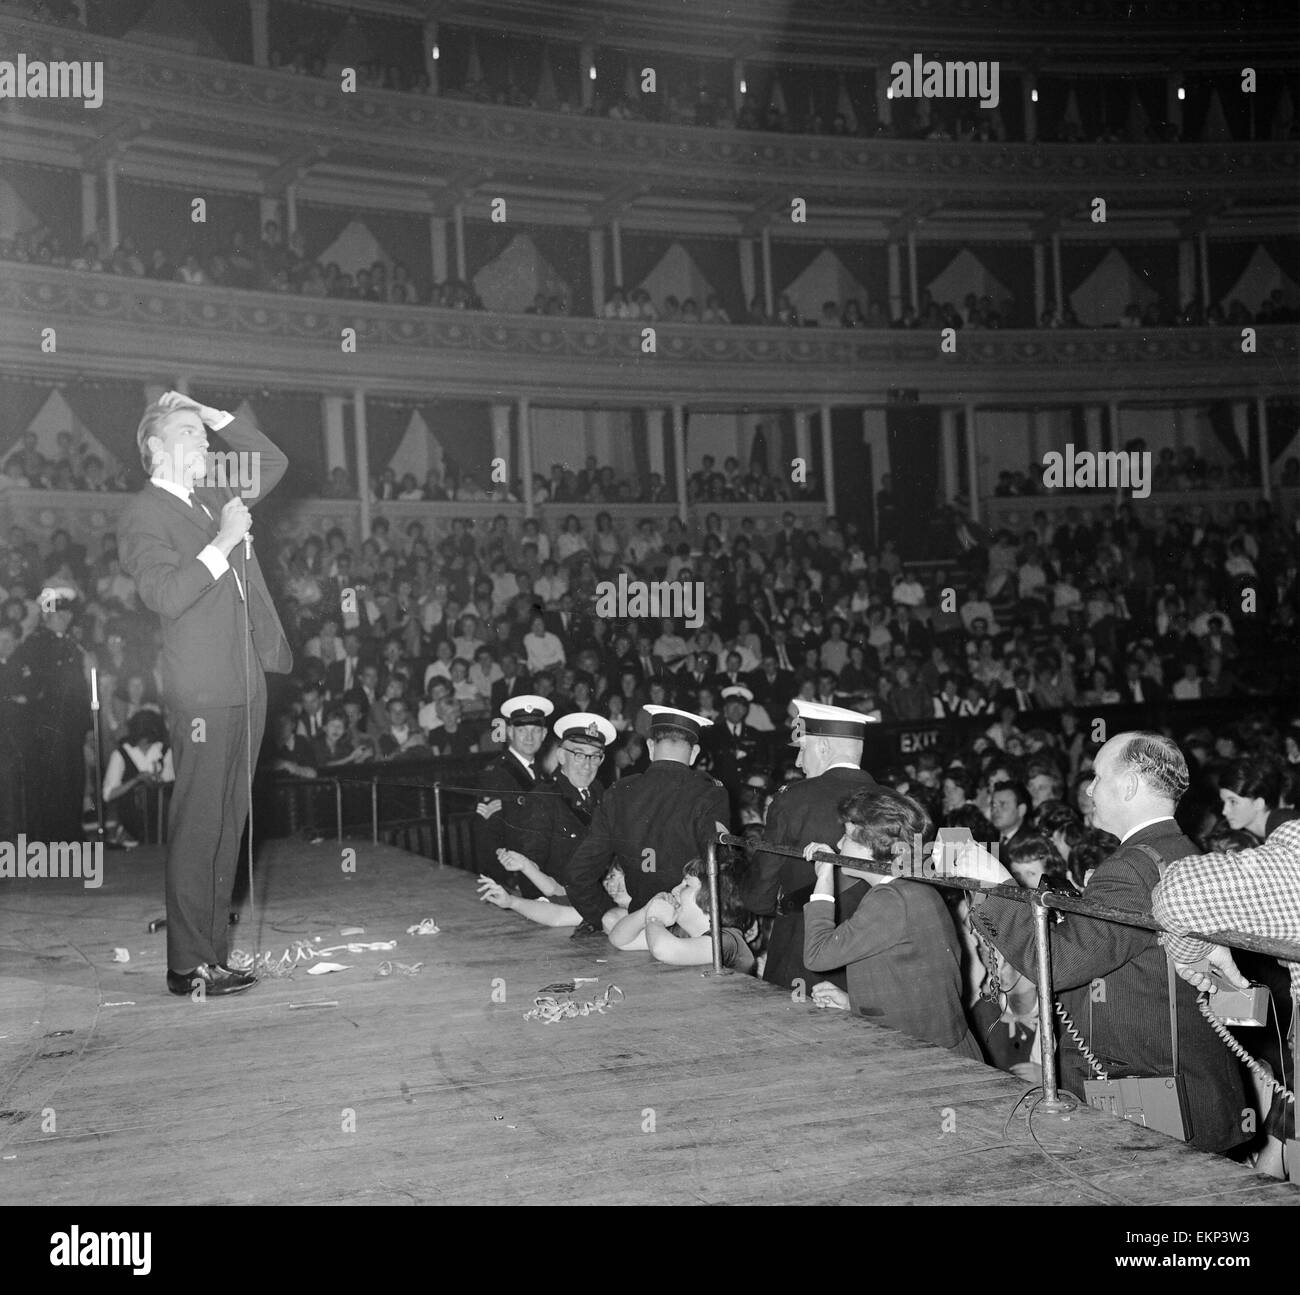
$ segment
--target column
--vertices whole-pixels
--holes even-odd
[[[1198,234],[1198,245],[1200,268],[1201,290],[1201,299],[1203,307],[1207,310],[1212,303],[1211,294],[1208,248],[1208,234],[1203,230]]]
[[[324,395],[322,399],[322,415],[323,447],[327,474],[341,466],[346,472],[349,468],[346,446],[344,408],[344,397],[337,395]]]
[[[733,109],[738,118],[743,105],[744,95],[742,87],[745,83],[745,76],[744,65],[741,59],[734,59],[732,63],[732,77]]]
[[[793,413],[795,444],[795,455],[806,465],[811,466],[812,462],[811,447],[811,441],[808,410],[796,409]]]
[[[624,283],[624,279],[621,231],[621,223],[616,219],[610,223],[612,264],[615,286],[622,286],[625,290],[629,287]]]
[[[593,228],[588,231],[590,279],[593,305],[593,314],[598,318],[602,316],[607,294],[604,269],[604,230]]]
[[[1260,482],[1261,490],[1265,500],[1271,500],[1271,481],[1268,433],[1267,396],[1257,395],[1255,399],[1256,420],[1258,443]]]
[[[771,237],[770,227],[765,225],[761,232],[761,248],[764,284],[764,301],[766,314],[770,318],[775,315],[775,297],[773,286]]]
[[[429,94],[434,95],[439,94],[439,85],[438,74],[439,58],[436,52],[438,47],[438,22],[430,20],[423,24],[424,38],[423,58],[426,76],[429,82]]]
[[[109,252],[115,251],[120,241],[118,217],[117,186],[117,163],[115,158],[109,157],[105,164],[105,189],[110,249],[100,249]]]
[[[1250,449],[1250,409],[1249,402],[1245,400],[1232,400],[1229,405],[1229,411],[1233,433],[1241,449],[1243,457],[1248,460],[1251,454]]]
[[[970,517],[973,521],[978,521],[980,514],[979,472],[976,437],[976,409],[973,403],[967,403],[964,407],[964,431],[966,447],[968,509]]]
[[[1026,411],[1027,419],[1027,445],[1029,462],[1037,462],[1040,458],[1040,432],[1039,411],[1037,407],[1032,407]]]
[[[1183,123],[1183,115],[1182,104],[1178,93],[1182,80],[1182,73],[1179,72],[1166,77],[1166,119],[1180,130],[1180,134]]]
[[[684,406],[675,402],[671,407],[672,425],[675,465],[675,489],[679,520],[684,524],[688,521],[686,446]]]
[[[823,484],[827,515],[834,516],[836,512],[836,504],[831,417],[833,413],[829,404],[823,403],[820,408],[822,461],[823,465]]]
[[[98,208],[98,177],[92,172],[81,172],[81,231],[83,240],[93,238],[97,232],[99,215]]]
[[[940,439],[942,486],[945,501],[951,504],[960,492],[960,486],[958,478],[958,456],[957,447],[958,439],[957,412],[955,408],[944,406],[940,412]]]
[[[1032,246],[1033,258],[1033,272],[1035,310],[1033,324],[1037,326],[1046,309],[1046,282],[1045,251],[1042,241],[1035,241]]]
[[[434,281],[441,284],[447,282],[449,271],[447,237],[447,220],[444,216],[430,215],[429,221],[432,261],[432,270]]]
[[[371,505],[370,470],[367,435],[365,391],[360,386],[353,390],[353,405],[357,482],[360,511],[361,543],[369,538],[371,527]]]
[[[1061,242],[1059,234],[1052,234],[1051,239],[1053,278],[1053,288],[1057,312],[1063,312],[1065,304],[1061,256]]]
[[[531,418],[529,400],[525,397],[519,397],[517,401],[516,436],[519,449],[520,466],[523,488],[523,500],[525,507],[525,518],[535,517],[535,504],[533,490],[533,465],[531,435]]]
[[[666,447],[664,421],[664,410],[660,407],[651,407],[644,410],[644,421],[647,440],[647,453],[649,469],[652,473],[657,473],[662,477],[666,477]]]
[[[1104,447],[1105,435],[1102,420],[1102,410],[1100,406],[1095,404],[1089,404],[1084,407],[1083,414],[1083,419],[1085,442],[1083,448],[1091,451],[1095,451]]]
[[[1037,139],[1036,98],[1037,85],[1036,76],[1027,73],[1022,76],[1023,112],[1025,128],[1025,143],[1035,143]]]
[[[453,215],[455,232],[457,279],[463,283],[468,282],[464,227],[464,213],[463,204],[459,202],[455,204]]]
[[[507,403],[493,403],[490,408],[491,415],[493,446],[493,457],[505,461],[507,480],[505,484],[508,493],[513,466],[511,454],[511,406]]]
[[[183,395],[190,395],[190,375],[187,373],[179,373],[175,376],[172,389]]]
[[[892,242],[887,245],[889,306],[891,321],[901,318],[903,312],[901,251],[898,243]]]
[[[269,26],[268,22],[269,0],[250,0],[253,66],[265,68],[269,66]]]
[[[907,247],[909,294],[912,309],[919,313],[920,308],[919,297],[920,293],[915,232],[909,228],[907,235]]]
[[[584,42],[580,48],[581,105],[584,110],[589,110],[594,106],[596,81],[595,80],[594,45]]]
[[[285,227],[284,235],[286,240],[297,232],[298,224],[297,193],[297,186],[294,182],[286,185],[284,197]]]
[[[751,304],[758,295],[757,287],[754,240],[750,237],[741,237],[738,241],[738,248],[740,267],[740,275],[745,308],[747,312]]]
[[[1198,293],[1197,280],[1196,255],[1192,241],[1185,238],[1178,242],[1178,287],[1179,297],[1178,304],[1180,309],[1195,299]]]
[[[262,229],[269,220],[279,223],[280,215],[280,208],[278,199],[272,196],[259,195],[258,201],[259,205],[259,228],[256,234],[260,240],[262,233]]]
[[[1108,449],[1112,451],[1122,451],[1124,445],[1120,406],[1118,401],[1112,400],[1108,402],[1107,418],[1109,443]],[[1116,482],[1116,504],[1122,502],[1122,486]]]

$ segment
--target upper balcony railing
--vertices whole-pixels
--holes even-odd
[[[942,354],[938,331],[797,329],[732,325],[657,324],[486,313],[311,298],[107,275],[7,262],[0,269],[0,364],[15,372],[73,372],[138,378],[145,373],[186,373],[197,379],[239,378],[249,384],[428,395],[580,400],[619,405],[662,405],[671,399],[718,408],[768,407],[811,402],[884,403],[893,388],[915,388],[929,401],[1015,404],[1153,398],[1203,399],[1289,392],[1300,348],[1300,328],[1289,325],[1258,328],[1255,353],[1243,354],[1241,330],[1234,328],[959,331],[956,354]],[[42,351],[42,329],[56,329],[57,350]],[[345,330],[355,330],[355,351],[344,351]]]
[[[1145,203],[1186,201],[1187,191],[1231,190],[1235,202],[1265,194],[1293,199],[1300,143],[1058,144],[974,144],[782,135],[616,121],[366,88],[343,94],[335,80],[295,77],[284,72],[222,62],[0,16],[0,43],[33,59],[103,60],[106,94],[99,116],[147,121],[149,135],[224,137],[246,158],[248,141],[262,136],[273,119],[277,151],[291,157],[327,141],[332,161],[397,167],[427,192],[429,179],[449,167],[493,172],[497,177],[579,177],[605,190],[634,176],[648,188],[747,194],[796,181],[801,196],[826,194],[839,203],[895,204],[911,195],[982,196],[1057,204],[1066,196],[1141,194]],[[70,149],[86,144],[73,133],[79,119],[65,115]],[[23,118],[36,119],[40,107],[20,101]]]

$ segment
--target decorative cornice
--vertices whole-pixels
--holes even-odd
[[[902,201],[921,193],[1027,202],[1056,201],[1067,191],[1091,196],[1102,183],[1107,194],[1141,193],[1144,205],[1185,202],[1187,192],[1230,186],[1237,202],[1270,195],[1291,199],[1300,162],[1298,143],[1139,145],[980,145],[781,135],[613,121],[373,90],[341,94],[330,81],[156,51],[126,42],[0,17],[0,32],[9,48],[22,48],[30,57],[103,59],[107,65],[104,115],[145,113],[160,140],[171,130],[223,134],[236,154],[273,128],[277,150],[291,150],[329,141],[334,160],[379,159],[404,167],[412,183],[427,187],[429,173],[450,165],[491,164],[502,181],[558,174],[603,190],[631,174],[673,192],[748,192],[777,183],[798,184],[800,195],[823,194],[837,203]]]
[[[170,371],[289,387],[344,391],[356,386],[399,394],[439,394],[662,405],[668,398],[734,407],[805,400],[871,403],[900,386],[954,402],[1010,396],[1095,400],[1103,385],[1115,398],[1270,393],[1287,390],[1300,350],[1300,328],[1281,326],[1258,328],[1255,354],[1244,354],[1238,329],[959,331],[956,355],[941,354],[939,333],[897,330],[855,331],[703,325],[655,325],[653,354],[644,352],[644,325],[616,321],[512,316],[312,299],[7,263],[0,275],[0,362],[8,369],[126,375]],[[57,328],[57,352],[41,354],[41,329]],[[342,352],[343,329],[356,329],[356,353]]]

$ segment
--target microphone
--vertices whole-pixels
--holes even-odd
[[[251,557],[251,547],[252,543],[251,532],[245,532],[243,539],[245,554],[245,562]]]

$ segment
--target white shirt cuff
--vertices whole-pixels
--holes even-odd
[[[821,901],[834,902],[835,896],[830,894],[814,893],[810,897],[808,902]]]
[[[215,581],[221,578],[229,568],[229,563],[225,556],[214,545],[207,545],[196,555],[197,559],[205,565]]]
[[[215,421],[210,424],[211,429],[218,431],[222,429],[234,420],[234,416],[231,412],[220,411]]]

